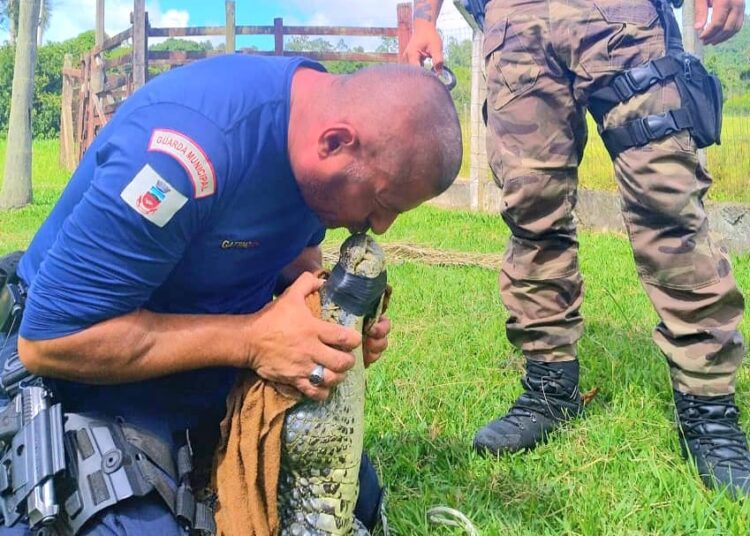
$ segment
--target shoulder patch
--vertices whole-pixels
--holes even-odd
[[[178,161],[188,174],[193,184],[194,190],[195,199],[211,196],[216,192],[216,179],[213,164],[203,149],[193,139],[186,135],[170,129],[155,129],[152,133],[147,150],[162,152],[171,156]]]
[[[121,192],[120,197],[131,207],[145,218],[159,227],[164,227],[181,207],[187,202],[187,198],[164,179],[152,167],[146,164]]]

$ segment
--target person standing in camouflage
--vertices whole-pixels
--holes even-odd
[[[507,413],[480,429],[473,440],[476,450],[497,454],[533,448],[557,426],[582,414],[577,347],[583,327],[580,311],[583,291],[573,210],[576,204],[577,171],[587,139],[585,113],[588,108],[598,121],[614,163],[624,217],[640,278],[660,318],[653,337],[670,366],[683,453],[692,457],[708,487],[728,487],[733,494],[750,494],[750,455],[734,399],[735,377],[745,350],[738,326],[744,311],[744,300],[735,282],[726,249],[711,238],[703,200],[712,180],[697,158],[695,137],[679,124],[630,147],[610,132],[633,134],[630,126],[684,106],[674,79],[667,76],[629,93],[623,86],[615,105],[602,105],[600,97],[624,73],[664,57],[668,46],[681,48],[681,39],[671,6],[663,0],[479,0],[484,5],[484,52],[488,93],[486,108],[488,158],[497,184],[502,190],[502,216],[512,232],[500,276],[501,297],[509,313],[506,336],[526,356],[524,391]],[[442,43],[435,26],[442,0],[415,0],[414,34],[406,50],[406,60],[417,65],[429,56],[438,69],[442,64]],[[696,30],[706,44],[716,44],[736,34],[744,22],[743,0],[714,0],[711,20],[707,23],[708,0],[696,0]]]

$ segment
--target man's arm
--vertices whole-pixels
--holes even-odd
[[[413,34],[404,53],[406,62],[415,65],[422,65],[426,58],[431,58],[435,69],[441,69],[443,64],[442,41],[436,28],[436,24],[443,0],[414,0],[414,29]]]
[[[325,399],[331,386],[343,380],[345,371],[353,366],[353,356],[347,352],[361,343],[361,338],[355,331],[314,318],[304,303],[305,297],[323,283],[309,273],[303,275],[279,298],[257,313],[249,315],[169,315],[140,310],[99,323],[72,335],[46,340],[19,339],[19,355],[26,368],[33,374],[99,384],[132,382],[205,367],[228,366],[253,369],[263,378],[293,386],[310,398]],[[313,387],[306,378],[317,363],[327,368],[324,386]]]
[[[444,0],[414,0],[414,19],[415,23],[421,23],[422,20],[430,23],[434,26],[437,20],[443,1]]]
[[[695,29],[699,34],[699,38],[706,44],[718,44],[728,39],[740,31],[743,25],[745,13],[745,0],[695,0]],[[713,8],[710,22],[707,26],[709,6]]]

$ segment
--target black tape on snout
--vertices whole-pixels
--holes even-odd
[[[331,300],[347,312],[359,316],[370,314],[374,311],[386,288],[387,280],[387,275],[385,271],[373,279],[352,274],[346,271],[340,264],[336,264],[331,273],[326,283],[326,290]]]

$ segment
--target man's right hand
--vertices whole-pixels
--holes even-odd
[[[305,305],[305,298],[322,287],[323,281],[306,272],[301,275],[280,297],[263,308],[249,326],[247,341],[249,360],[247,366],[264,379],[292,386],[305,395],[316,400],[326,400],[332,387],[344,380],[346,371],[354,366],[354,356],[349,352],[362,343],[362,336],[354,330],[316,318]],[[318,364],[326,368],[322,385],[314,387],[307,377]]]
[[[716,45],[728,39],[740,31],[743,25],[745,13],[745,0],[695,0],[695,21],[694,28],[699,34],[699,38],[706,44]],[[709,8],[713,9],[710,22],[708,22],[708,15]]]
[[[421,66],[424,62],[426,58],[431,58],[434,66],[436,70],[441,70],[443,63],[443,59],[442,40],[434,24],[427,21],[415,20],[413,34],[404,53],[404,58],[407,63]]]

